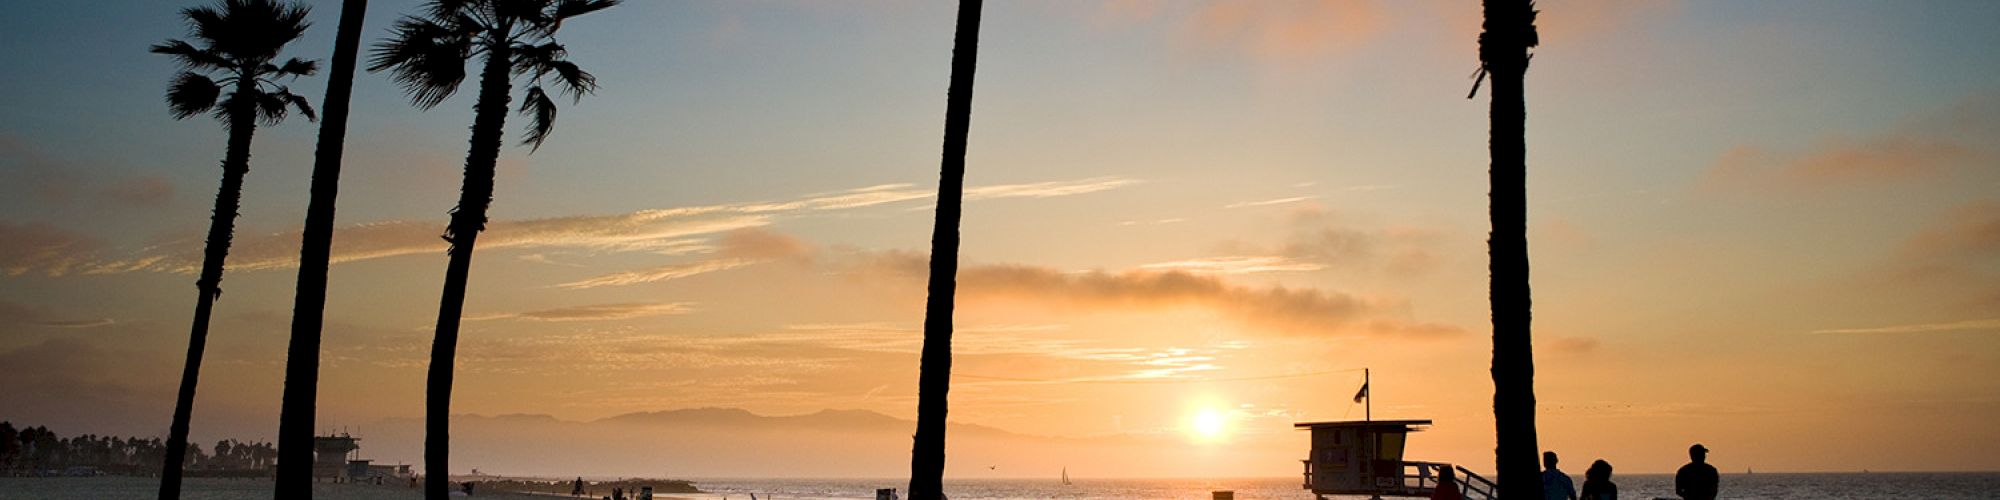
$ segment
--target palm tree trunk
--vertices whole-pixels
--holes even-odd
[[[1484,32],[1480,39],[1480,57],[1491,80],[1490,129],[1490,211],[1492,231],[1489,241],[1490,287],[1494,345],[1491,373],[1495,384],[1496,470],[1499,492],[1503,499],[1541,499],[1543,494],[1539,474],[1531,331],[1531,296],[1527,242],[1525,188],[1526,174],[1524,77],[1528,62],[1528,48],[1537,44],[1533,23],[1535,11],[1531,0],[1484,0]]]
[[[316,396],[327,279],[351,90],[367,0],[344,0],[341,14],[318,138],[304,230],[282,402],[278,440],[280,453],[274,499],[312,499],[313,441],[316,418]]]
[[[160,500],[175,500],[179,498],[193,404],[213,306],[221,294],[220,283],[233,236],[233,225],[238,213],[243,180],[249,168],[250,148],[255,130],[256,109],[249,105],[240,105],[231,110],[222,180],[218,191],[205,246],[203,263],[197,283],[198,298],[191,328],[188,349],[163,463],[162,478],[159,496]],[[236,95],[250,95],[254,82],[239,84]]]
[[[502,144],[505,121],[511,99],[510,65],[511,53],[502,43],[488,48],[489,52],[481,77],[480,93],[475,108],[475,121],[465,168],[460,200],[454,210],[444,238],[450,243],[449,259],[432,352],[426,399],[425,492],[427,500],[446,500],[449,495],[449,418],[456,345],[471,262],[478,233],[483,230],[492,197],[496,163]]]
[[[913,500],[935,500],[942,497],[941,484],[945,463],[946,422],[952,357],[953,314],[955,305],[955,278],[960,242],[959,232],[967,144],[972,103],[982,0],[960,0],[947,100],[947,115],[937,210],[935,218],[920,370],[918,414],[911,465],[910,496]]]

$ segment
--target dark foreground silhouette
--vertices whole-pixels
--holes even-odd
[[[283,121],[294,109],[310,120],[315,116],[305,97],[294,94],[279,82],[316,73],[318,63],[300,59],[278,60],[282,49],[305,33],[307,6],[266,0],[224,0],[217,5],[187,8],[180,13],[188,22],[193,43],[176,39],[150,47],[152,52],[173,57],[183,70],[175,77],[166,96],[172,116],[180,120],[207,113],[223,123],[228,133],[221,181],[205,243],[202,266],[196,284],[198,298],[190,331],[189,344],[163,461],[160,500],[178,500],[192,409],[213,306],[222,293],[220,284],[233,235],[245,175],[249,171],[252,139],[258,122],[274,125]]]
[[[966,155],[982,5],[982,0],[961,0],[957,17],[947,101],[946,122],[937,208],[934,223],[919,383],[918,417],[911,460],[910,498],[916,500],[935,500],[943,497],[941,484],[944,471],[947,405],[952,359],[951,347],[961,211]]]

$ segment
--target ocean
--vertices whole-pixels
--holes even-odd
[[[1763,473],[1723,475],[1723,499],[1818,499],[1847,500],[1897,498],[1944,499],[2000,499],[2000,473]],[[946,493],[956,500],[1074,499],[1078,500],[1209,499],[1214,490],[1233,490],[1237,499],[1312,499],[1295,478],[1201,479],[1105,479],[1075,478],[1071,486],[1059,485],[1054,479],[946,481]],[[696,483],[706,494],[672,496],[697,500],[750,499],[753,492],[758,500],[829,499],[872,500],[875,488],[904,488],[901,480],[836,479],[832,480],[772,479],[696,479]],[[0,478],[0,500],[141,500],[154,498],[157,481],[149,478]],[[184,497],[190,500],[245,500],[270,498],[270,486],[265,480],[190,479]],[[415,499],[421,495],[405,487],[321,484],[314,495],[320,500]],[[1614,476],[1623,499],[1672,498],[1672,476],[1652,474]],[[530,497],[483,493],[474,498],[519,499]]]

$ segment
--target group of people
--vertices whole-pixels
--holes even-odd
[[[1544,468],[1541,479],[1545,500],[1616,500],[1618,496],[1617,485],[1611,481],[1612,466],[1604,460],[1597,460],[1587,469],[1583,486],[1580,493],[1568,474],[1558,469],[1558,456],[1554,451],[1543,453]],[[1675,494],[1685,500],[1713,500],[1717,497],[1719,486],[1719,475],[1717,469],[1706,462],[1707,448],[1700,444],[1694,444],[1689,449],[1690,462],[1679,469],[1675,477]]]

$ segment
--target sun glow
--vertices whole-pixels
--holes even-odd
[[[1229,414],[1224,410],[1211,407],[1199,409],[1188,418],[1186,430],[1193,439],[1198,442],[1218,442],[1226,438],[1229,431]]]

